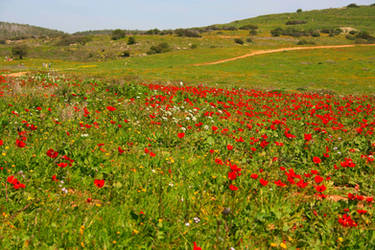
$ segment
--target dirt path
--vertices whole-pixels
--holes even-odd
[[[16,73],[6,74],[3,76],[10,77],[19,77],[27,74],[29,72],[18,72]]]
[[[345,48],[353,47],[366,46],[375,46],[375,44],[370,44],[356,45],[352,44],[354,45],[333,45],[321,46],[301,47],[293,47],[276,49],[268,50],[260,50],[240,56],[235,57],[221,60],[217,61],[204,63],[196,64],[192,65],[195,66],[214,65],[237,60],[257,55],[268,54],[281,52],[286,51],[303,50],[324,49]]]

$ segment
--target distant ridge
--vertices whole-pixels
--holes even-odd
[[[49,29],[36,26],[24,24],[11,23],[5,22],[0,22],[0,40],[17,39],[22,39],[34,37],[42,37],[44,36],[53,37],[65,34],[64,33],[64,32],[56,30]]]

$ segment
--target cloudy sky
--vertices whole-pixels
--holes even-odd
[[[264,0],[260,1],[240,0],[125,0],[0,0],[0,21],[12,22],[35,25],[70,32],[98,29],[112,29],[116,28],[129,29],[146,29],[157,28],[161,29],[191,27],[195,27],[227,22],[266,14],[286,12],[293,12],[300,8],[306,10],[338,7],[342,7],[354,2],[360,5],[371,5],[375,0]]]

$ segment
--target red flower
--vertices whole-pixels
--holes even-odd
[[[317,164],[321,163],[321,159],[318,157],[313,157],[313,161],[316,165]]]
[[[26,146],[26,143],[21,140],[18,140],[17,138],[16,143],[17,147],[22,148]]]
[[[232,191],[237,191],[238,189],[239,188],[231,184],[229,187]]]
[[[106,107],[108,111],[115,111],[116,109],[117,108],[110,106],[108,106]]]
[[[318,175],[315,176],[315,181],[317,184],[321,183],[324,179],[324,178]]]
[[[310,141],[312,139],[312,135],[310,134],[304,134],[304,138],[306,141]]]
[[[200,246],[199,248],[196,243],[197,242],[193,242],[194,246],[193,250],[202,250]]]
[[[0,139],[0,146],[2,146],[4,144],[2,139],[1,141]]]
[[[58,152],[54,151],[53,149],[49,149],[46,154],[51,158],[56,158],[58,156]]]
[[[57,164],[57,165],[62,168],[64,168],[68,166],[68,164],[64,162],[60,163]]]
[[[57,182],[58,180],[56,176],[57,175],[53,175],[52,177],[52,181],[53,181]]]
[[[228,143],[227,148],[229,151],[233,149],[233,146],[229,144]]]
[[[260,184],[264,186],[266,186],[268,183],[268,181],[267,181],[262,178],[260,180]]]
[[[360,214],[366,214],[367,212],[367,210],[362,210],[358,209],[357,212]]]
[[[181,132],[182,133],[178,133],[178,136],[181,140],[185,135],[185,133]]]
[[[13,184],[17,182],[17,179],[13,176],[9,176],[7,179],[7,181],[8,183]]]
[[[118,151],[121,155],[122,154],[126,151],[124,150],[123,150],[119,145],[118,150]]]
[[[258,174],[253,173],[253,175],[252,173],[250,177],[253,179],[257,179],[258,178]]]
[[[320,185],[322,186],[315,186],[316,191],[319,192],[324,192],[326,189],[325,185]]]
[[[237,177],[236,172],[232,172],[234,171],[228,173],[228,179],[233,180],[235,180]]]
[[[96,179],[95,178],[94,183],[98,188],[102,188],[104,186],[105,182],[105,180],[100,180]]]

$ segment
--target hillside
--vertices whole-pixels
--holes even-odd
[[[371,33],[375,33],[375,8],[374,4],[369,6],[360,6],[357,8],[350,8],[346,7],[340,8],[335,8],[319,10],[305,11],[300,12],[265,15],[236,21],[221,25],[224,26],[233,26],[237,28],[250,24],[258,25],[262,32],[268,32],[272,29],[279,27],[287,27],[286,23],[293,20],[306,21],[306,24],[290,25],[287,26],[294,26],[303,29],[325,29],[345,27],[351,27],[360,30],[366,31]]]
[[[49,29],[25,24],[20,24],[4,22],[0,22],[0,39],[2,40],[13,39],[21,39],[33,37],[39,37],[46,36],[53,37],[64,34],[64,32],[56,30]]]

